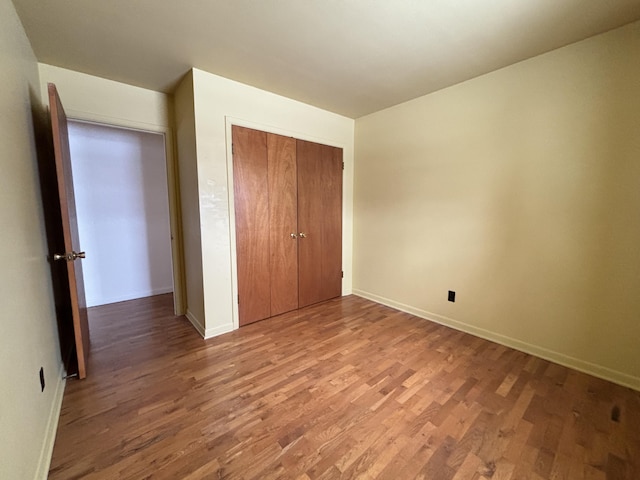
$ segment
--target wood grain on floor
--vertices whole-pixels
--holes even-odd
[[[185,318],[173,316],[170,294],[93,308],[89,311],[92,343],[87,380],[67,382],[49,478],[141,479],[146,478],[189,479],[336,479],[340,478],[457,480],[560,479],[640,479],[640,393],[351,295],[269,319],[207,341],[201,339]]]

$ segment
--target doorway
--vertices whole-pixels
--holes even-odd
[[[169,189],[164,135],[158,133],[74,120],[69,120],[69,138],[79,234],[82,247],[87,253],[83,263],[87,306],[91,307],[167,293],[174,292],[174,262],[172,258],[172,246]]]

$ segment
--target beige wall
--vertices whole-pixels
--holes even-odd
[[[345,165],[343,195],[343,267],[345,274],[343,285],[343,294],[351,293],[353,145],[354,120],[283,97],[195,69],[192,73],[194,94],[198,185],[200,215],[206,336],[212,336],[237,328],[237,285],[235,277],[235,227],[233,214],[232,181],[228,174],[232,171],[230,137],[232,123],[344,148]]]
[[[354,245],[354,292],[365,296],[640,389],[640,58],[640,23],[635,23],[357,120],[355,137],[356,153]],[[448,289],[457,291],[456,303],[446,302]]]
[[[190,71],[182,81],[174,94],[175,127],[176,131],[182,213],[182,222],[186,292],[188,306],[187,316],[201,334],[205,336],[204,311],[203,274],[199,199],[197,186],[198,180],[193,83],[193,78]]]
[[[167,168],[170,216],[172,237],[172,254],[175,302],[177,313],[185,313],[186,301],[182,293],[184,283],[182,261],[182,251],[179,212],[179,194],[177,186],[177,169],[174,152],[174,139],[172,111],[172,99],[166,94],[58,67],[40,63],[39,68],[42,96],[47,103],[47,82],[55,83],[60,96],[67,116],[74,119],[115,126],[159,133],[164,135],[167,158]]]
[[[157,130],[162,126],[167,127],[171,124],[170,107],[172,102],[166,94],[50,65],[39,63],[41,82],[42,98],[47,100],[47,82],[55,83],[68,116],[78,119],[134,128]]]
[[[32,113],[32,106],[41,115],[37,62],[10,0],[0,0],[0,147],[2,174],[0,178],[0,250],[3,254],[0,276],[0,300],[2,304],[0,350],[0,479],[46,478],[64,386],[51,284],[39,182]],[[44,366],[46,387],[43,393],[40,388],[39,369]]]

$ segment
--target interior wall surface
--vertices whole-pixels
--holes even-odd
[[[40,189],[37,142],[42,126],[47,127],[41,104],[37,62],[11,0],[0,0],[0,137],[0,157],[2,161],[2,174],[0,178],[0,250],[4,252],[0,277],[0,297],[2,304],[2,335],[0,341],[0,462],[0,478],[13,479],[46,478],[49,465],[64,388],[63,373],[58,338],[43,210]],[[41,390],[39,369],[43,367],[45,388]]]
[[[172,292],[171,238],[169,217],[166,163],[163,137],[158,134],[74,121],[69,123],[69,141],[74,179],[74,187],[80,243],[87,256],[82,262],[87,306],[101,305]]]
[[[47,92],[47,82],[55,83],[67,114],[71,118],[113,125],[150,130],[154,130],[159,126],[167,127],[171,126],[171,100],[166,94],[106,79],[43,63],[39,63],[42,96]],[[46,102],[47,96],[42,97]]]
[[[198,164],[196,150],[196,138],[193,81],[192,73],[190,71],[183,79],[174,93],[174,105],[180,187],[182,228],[183,233],[186,294],[188,301],[187,317],[202,336],[205,336],[205,325],[203,275],[200,216],[200,209],[198,189]]]
[[[239,125],[343,148],[345,166],[343,180],[343,262],[344,276],[342,294],[351,294],[353,166],[353,146],[354,120],[268,92],[199,70],[192,69],[194,98],[196,145],[202,252],[204,301],[206,329],[205,336],[212,336],[237,328],[237,285],[235,277],[235,226],[233,212],[232,182],[231,125]]]
[[[639,21],[440,91],[356,120],[356,149],[354,251],[354,292],[399,308],[514,347],[640,389],[640,247],[640,47],[640,25]],[[449,289],[456,292],[455,304],[447,301]]]

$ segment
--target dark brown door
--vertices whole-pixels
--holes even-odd
[[[341,295],[342,269],[342,149],[301,140],[297,140],[298,204],[299,252],[299,308]]]
[[[269,201],[270,274],[271,286],[271,317],[298,308],[298,283],[297,192],[296,142],[294,138],[271,134],[267,134]]]
[[[73,321],[75,345],[78,364],[78,375],[81,379],[86,377],[87,370],[87,359],[90,345],[89,332],[81,259],[85,255],[81,251],[78,232],[69,147],[67,120],[62,104],[54,84],[48,83],[48,90],[57,180],[61,212],[65,251],[57,253],[54,257],[56,261],[62,261],[66,262],[70,290],[71,310]]]
[[[239,297],[238,301],[239,323],[242,326],[269,317],[271,296],[270,281],[269,216],[267,141],[267,133],[241,127],[233,126],[232,131],[233,153],[234,197],[236,228],[237,270]]]

